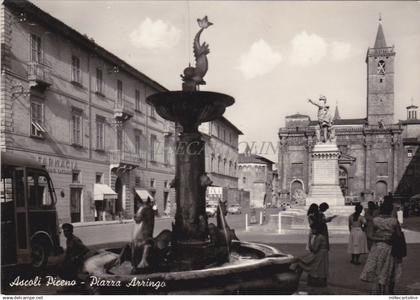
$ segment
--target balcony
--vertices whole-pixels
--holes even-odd
[[[165,122],[164,127],[164,133],[163,133],[165,137],[168,137],[172,135],[173,133],[174,135],[175,129],[170,126],[169,122]]]
[[[38,88],[43,91],[47,88],[52,85],[52,83],[51,70],[46,66],[37,62],[29,62],[28,65],[28,76],[29,84],[31,88]]]
[[[139,166],[144,159],[142,159],[142,155],[130,152],[128,152],[120,150],[111,150],[109,153],[110,162],[111,166],[112,169],[116,168],[117,172],[121,172],[122,173],[126,171],[129,171]]]
[[[117,100],[114,105],[114,117],[117,122],[121,124],[129,120],[134,114],[134,105],[121,99],[122,100]]]

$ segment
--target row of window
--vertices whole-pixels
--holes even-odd
[[[229,130],[225,130],[227,129],[222,127],[224,126],[214,123],[215,129],[215,133],[216,133],[218,138],[223,141],[231,145],[235,145],[236,142],[237,144],[237,140],[235,139],[235,135]]]
[[[72,173],[72,182],[73,184],[77,184],[81,183],[81,174],[80,170],[73,170]],[[103,173],[99,172],[96,172],[95,177],[95,183],[100,184],[104,183],[103,182]]]
[[[41,38],[33,33],[31,36],[31,56],[30,58],[32,62],[42,63],[42,51]],[[71,82],[75,84],[82,85],[82,81],[80,60],[78,56],[72,54],[71,80]],[[103,72],[101,68],[96,68],[96,93],[103,95]],[[117,80],[117,104],[122,106],[123,100],[123,83],[121,80]],[[140,112],[142,109],[142,104],[140,94],[140,90],[135,89],[135,109]],[[156,118],[155,110],[154,107],[149,105],[150,111],[150,117]]]
[[[218,157],[216,167],[214,164],[215,157],[212,154],[210,164],[210,172],[215,172],[231,176],[235,176],[237,171],[237,162],[227,161],[227,159],[223,159],[220,157]]]
[[[81,172],[78,170],[73,170],[72,175],[72,182],[73,184],[77,184],[81,183]],[[99,172],[96,172],[95,177],[95,183],[99,184],[103,184],[103,173]],[[141,186],[141,181],[140,177],[136,176],[135,179],[135,184],[136,188]],[[156,186],[156,181],[153,177],[150,180],[150,188],[155,188]],[[164,188],[167,189],[169,188],[169,183],[166,179],[164,182]]]
[[[46,130],[44,127],[44,106],[42,102],[32,101],[31,104],[31,136],[38,137],[42,137]],[[76,146],[83,146],[83,131],[82,110],[77,108],[72,108],[71,129],[71,143]],[[100,116],[96,116],[96,150],[105,151],[105,125],[106,121],[104,117]],[[142,130],[136,130],[134,145],[135,154],[141,154],[141,145],[146,144],[143,140],[143,134]],[[150,160],[155,161],[156,159],[155,155],[158,148],[158,140],[156,135],[152,134],[150,137]],[[168,164],[170,160],[169,146],[170,142],[169,137],[165,136],[164,141],[164,163]],[[119,128],[117,131],[117,150],[123,150],[123,131]]]

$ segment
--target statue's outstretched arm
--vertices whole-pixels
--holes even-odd
[[[308,102],[318,107],[319,108],[320,108],[322,107],[318,104],[314,102],[310,99],[308,99]]]

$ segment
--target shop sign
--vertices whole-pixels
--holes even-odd
[[[67,159],[52,157],[38,155],[37,159],[39,163],[45,166],[50,173],[71,174],[73,170],[77,170],[78,169],[76,161]]]

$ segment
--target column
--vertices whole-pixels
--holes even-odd
[[[206,228],[201,228],[200,222],[201,217],[207,220],[205,208],[205,191],[206,187],[200,184],[200,177],[205,173],[205,161],[204,152],[205,143],[201,138],[201,133],[182,133],[179,137],[177,156],[177,166],[176,175],[177,183],[176,196],[177,212],[175,218],[175,225],[174,232],[178,241],[188,241],[195,240],[204,241],[206,238]]]

